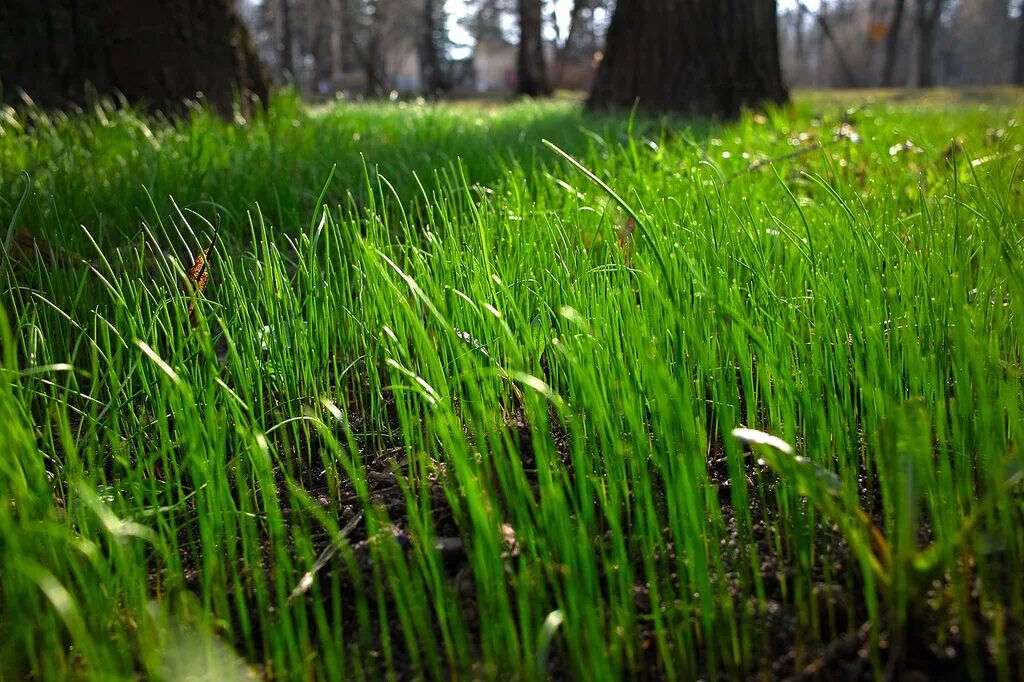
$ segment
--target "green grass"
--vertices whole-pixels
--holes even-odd
[[[6,234],[0,324],[0,679],[244,678],[457,677],[614,679],[655,674],[678,679],[854,670],[869,678],[920,670],[1012,680],[1024,675],[1024,544],[1022,369],[1024,262],[1020,103],[873,101],[848,113],[822,98],[726,124],[586,116],[574,104],[344,105],[312,111],[284,96],[255,121],[226,123],[200,111],[187,120],[155,120],[110,105],[70,116],[6,110],[0,128],[0,228]],[[193,255],[209,246],[217,214],[222,222],[201,296],[188,284]]]

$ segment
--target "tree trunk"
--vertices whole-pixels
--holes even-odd
[[[520,40],[518,56],[518,90],[520,94],[531,96],[542,96],[551,94],[551,87],[549,82],[543,53],[541,0],[518,0],[520,24]]]
[[[341,0],[330,0],[329,50],[330,54],[330,82],[332,88],[337,88],[340,83],[343,71],[343,48],[341,24],[344,20]]]
[[[887,37],[885,59],[881,80],[884,87],[892,87],[894,83],[895,66],[900,43],[899,39],[905,8],[905,0],[895,0],[893,14],[888,31]]]
[[[803,62],[806,56],[804,36],[804,17],[806,9],[805,5],[799,4],[795,14],[795,23],[794,27],[795,33],[795,45],[796,55],[799,61]]]
[[[0,50],[0,97],[14,102],[22,89],[38,104],[47,108],[87,104],[88,93],[121,93],[130,102],[168,113],[180,112],[184,101],[200,93],[220,113],[231,114],[236,92],[267,100],[268,82],[245,27],[236,14],[231,0],[3,0],[0,4],[0,39],[6,47]],[[248,110],[247,98],[240,103]]]
[[[1016,50],[1015,64],[1014,83],[1020,86],[1024,86],[1024,10],[1018,18],[1018,34]]]
[[[565,68],[567,59],[574,45],[577,36],[579,32],[579,26],[581,19],[582,10],[589,4],[589,0],[574,0],[570,15],[570,19],[565,41],[559,46],[556,57],[556,69],[557,75],[556,80],[561,81],[564,75]]]
[[[289,0],[279,0],[278,8],[280,37],[279,46],[279,59],[280,69],[286,82],[294,82],[293,37]]]
[[[445,76],[442,65],[440,35],[444,29],[438,25],[443,22],[443,17],[439,17],[439,8],[444,6],[442,1],[440,7],[435,0],[424,0],[422,43],[420,49],[420,60],[422,87],[425,92],[430,95],[436,95],[445,91],[447,87]]]
[[[936,84],[934,64],[936,31],[942,6],[941,0],[918,0],[917,7],[918,50],[917,69],[917,86],[922,87],[932,87]]]
[[[352,7],[352,0],[336,0],[340,5],[340,15],[338,28],[341,51],[340,64],[342,73],[354,68],[361,63],[361,48],[357,39],[355,27],[356,21],[355,14]]]
[[[370,33],[367,44],[364,66],[366,79],[366,95],[370,97],[380,96],[385,90],[385,68],[383,56],[383,49],[379,26],[375,19],[370,29]]]
[[[606,48],[588,104],[591,108],[630,107],[636,102],[647,110],[680,112],[688,115],[736,117],[742,108],[765,102],[784,102],[789,94],[781,79],[775,0],[646,0],[618,3],[609,28]]]
[[[310,45],[300,47],[300,53],[309,53],[313,59],[313,67],[307,87],[321,97],[327,96],[331,92],[332,47],[331,43],[333,31],[332,21],[333,11],[331,0],[310,0],[306,14],[306,34]]]

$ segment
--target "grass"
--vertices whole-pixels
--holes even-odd
[[[815,97],[730,124],[586,116],[573,104],[347,105],[311,110],[285,96],[253,121],[225,123],[199,110],[186,120],[153,119],[109,105],[70,115],[4,111],[0,132],[0,225],[6,229],[0,330],[0,679],[472,677],[610,679],[651,674],[676,679],[838,674],[871,678],[919,672],[1013,680],[1024,675],[1024,544],[1022,369],[1024,262],[1020,103],[874,101],[847,111]],[[202,293],[187,276],[197,253],[210,246],[217,215],[222,221]]]

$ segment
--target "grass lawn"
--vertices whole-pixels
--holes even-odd
[[[726,124],[585,115],[575,103],[348,104],[310,109],[286,95],[253,121],[223,122],[202,111],[173,122],[106,105],[74,116],[0,110],[0,373],[0,679],[429,679],[837,677],[859,679],[929,675],[1011,680],[1024,678],[1024,213],[1020,92],[1004,91],[983,97],[801,94],[794,105]]]

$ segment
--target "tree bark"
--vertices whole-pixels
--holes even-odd
[[[518,0],[520,25],[520,39],[518,57],[518,90],[520,94],[531,96],[542,96],[552,94],[543,53],[541,0]]]
[[[894,83],[895,66],[900,42],[899,38],[905,9],[905,0],[895,0],[894,9],[887,36],[885,59],[881,80],[884,87],[892,87]]]
[[[681,112],[686,115],[736,117],[742,108],[766,102],[784,102],[789,96],[782,80],[779,56],[775,0],[636,0],[618,3],[609,28],[606,48],[588,104],[592,108],[629,108],[635,103],[648,110]]]
[[[917,63],[917,86],[922,87],[933,87],[936,83],[934,64],[936,31],[942,7],[942,0],[918,0],[917,5],[918,56]]]
[[[167,113],[181,112],[184,100],[196,98],[198,92],[216,110],[226,115],[232,113],[236,92],[266,100],[269,85],[245,26],[236,14],[231,0],[3,0],[0,5],[0,84],[0,96],[7,101],[17,101],[22,89],[41,107],[62,107],[87,104],[91,93],[121,94],[131,103]],[[243,97],[240,103],[248,110],[250,100]]]

